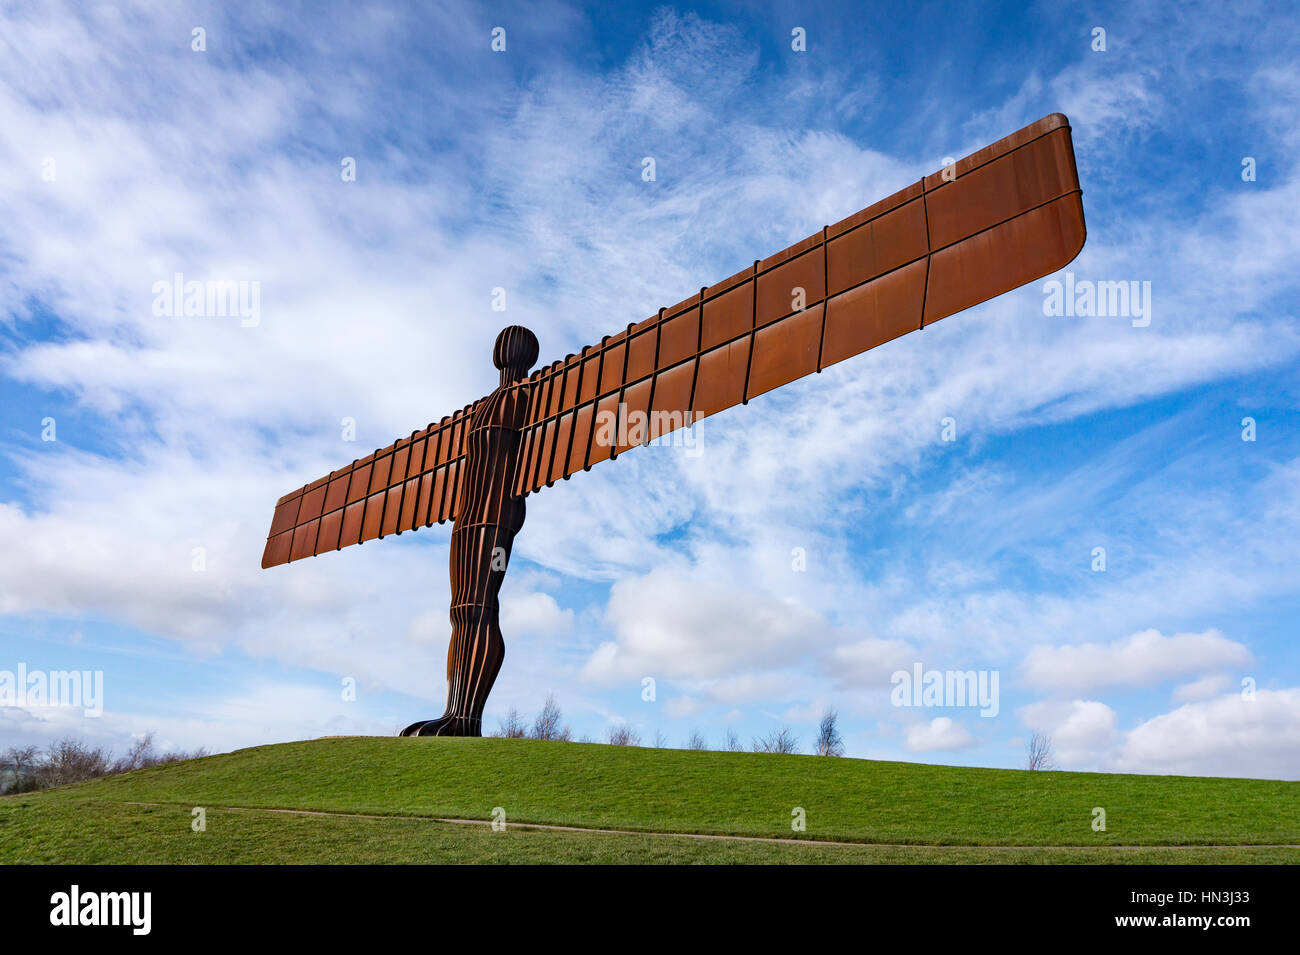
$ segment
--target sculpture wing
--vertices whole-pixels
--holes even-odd
[[[638,442],[633,430],[597,426],[641,411],[651,422],[652,437],[740,403],[1063,268],[1081,251],[1087,234],[1068,119],[1053,113],[762,261],[651,317],[528,376],[529,410],[515,488],[524,495],[611,457]]]
[[[280,498],[275,508],[262,562],[263,569],[391,534],[455,519],[460,501],[461,465],[465,456],[465,435],[475,406],[469,406]]]

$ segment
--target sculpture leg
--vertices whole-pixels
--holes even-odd
[[[482,736],[482,714],[486,700],[504,659],[504,643],[499,625],[497,608],[470,605],[453,608],[453,632],[449,651],[448,696],[447,713],[442,719],[423,725],[416,735],[463,736]]]
[[[504,642],[499,625],[498,593],[503,580],[516,527],[490,524],[453,528],[451,547],[452,606],[450,615],[452,626],[447,669],[448,699],[443,717],[413,724],[401,732],[405,736],[482,736],[482,711],[504,659]]]

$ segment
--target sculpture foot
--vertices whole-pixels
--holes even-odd
[[[448,717],[427,723],[419,730],[418,735],[422,736],[463,737],[481,737],[479,722],[465,717]]]
[[[436,732],[422,733],[423,728],[427,726],[432,728],[439,724],[446,722],[449,718],[444,716],[434,720],[421,720],[411,724],[399,733],[399,737],[413,737],[423,735],[436,735]]]
[[[444,716],[437,719],[413,723],[401,732],[400,736],[407,737],[449,736],[470,737],[481,737],[481,722],[467,717],[456,717]]]

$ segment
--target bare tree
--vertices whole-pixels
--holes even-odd
[[[839,733],[837,727],[838,715],[834,709],[828,708],[821,717],[815,748],[815,753],[820,756],[843,757],[845,749],[842,738]]]
[[[623,746],[639,746],[641,742],[640,735],[629,724],[621,723],[610,727],[607,732],[607,741],[610,745]]]
[[[561,728],[562,713],[553,693],[548,695],[543,708],[534,721],[531,735],[534,739],[543,740],[566,740],[571,735],[567,727]]]
[[[124,772],[147,767],[156,764],[157,755],[154,750],[154,733],[149,731],[135,741],[125,756],[115,761],[113,768],[115,772]]]
[[[528,730],[522,715],[516,707],[512,706],[500,723],[500,728],[496,734],[498,737],[515,739],[528,737]]]
[[[738,736],[734,729],[728,727],[725,743],[725,750],[731,752],[743,752],[744,749]]]
[[[656,731],[653,747],[663,749],[669,748],[669,741],[666,735],[661,731]]]
[[[1052,747],[1052,740],[1048,735],[1040,731],[1035,730],[1026,744],[1027,769],[1031,771],[1043,771],[1055,768],[1055,764]]]
[[[687,749],[692,750],[707,750],[707,744],[703,735],[697,730],[693,730],[691,733],[687,743]]]
[[[13,778],[7,785],[0,786],[0,793],[9,792],[21,793],[39,787],[35,772],[38,750],[36,746],[26,746],[24,747],[9,747],[0,763],[0,768],[12,774]]]
[[[58,741],[51,745],[37,771],[41,778],[43,787],[63,785],[105,776],[111,768],[110,755],[105,749],[88,745],[69,737]]]
[[[768,753],[791,754],[798,752],[798,741],[789,728],[784,726],[770,732],[767,736],[760,738],[754,738],[752,746],[754,752]]]

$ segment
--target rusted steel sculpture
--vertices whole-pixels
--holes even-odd
[[[525,520],[524,496],[672,430],[750,399],[1053,272],[1074,259],[1085,242],[1084,216],[1068,120],[1054,113],[682,301],[531,374],[539,350],[535,336],[516,325],[501,331],[493,352],[501,383],[490,395],[278,500],[261,565],[270,567],[392,534],[452,520],[450,570],[452,595],[447,708],[442,718],[414,723],[402,735],[480,735],[483,707],[504,658],[497,597],[515,536]]]

